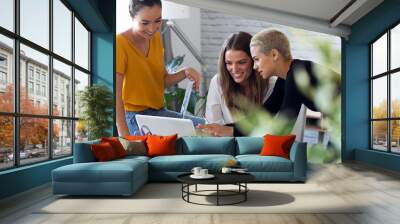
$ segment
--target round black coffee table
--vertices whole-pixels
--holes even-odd
[[[211,179],[194,179],[190,177],[191,173],[186,174],[178,175],[177,180],[182,183],[182,199],[187,202],[190,203],[202,205],[217,205],[217,206],[238,204],[247,200],[247,193],[249,190],[246,184],[255,180],[255,178],[253,175],[246,173],[231,173],[225,174],[219,173],[213,174],[215,177]],[[190,196],[216,197],[216,204],[206,204],[194,202],[190,200]],[[229,203],[221,203],[221,197],[231,197],[234,196],[241,196],[239,200]],[[216,185],[216,190],[198,190],[196,185]],[[234,185],[238,186],[237,190],[228,190],[220,189],[220,185]],[[194,186],[192,185],[196,186],[194,191],[190,191],[190,186]],[[215,194],[206,194],[204,193],[215,192]]]

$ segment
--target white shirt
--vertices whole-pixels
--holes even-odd
[[[231,113],[226,104],[223,94],[219,79],[219,75],[217,74],[211,79],[208,93],[207,97],[206,110],[205,117],[209,123],[226,124],[234,123],[235,121]],[[277,78],[276,76],[272,76],[269,80],[268,89],[265,96],[264,95],[263,104],[267,100],[272,93],[274,86],[276,82]]]

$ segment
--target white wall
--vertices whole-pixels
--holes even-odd
[[[311,60],[317,62],[321,62],[321,58],[313,42],[315,39],[321,39],[329,41],[334,50],[341,51],[341,41],[339,37],[325,34],[302,30],[280,25],[273,24],[265,21],[246,19],[236,16],[209,10],[205,10],[201,9],[201,35],[202,55],[208,66],[211,73],[207,74],[211,77],[217,73],[217,63],[221,47],[225,39],[232,33],[240,31],[244,31],[253,35],[258,32],[264,29],[274,27],[284,32],[288,37],[291,44],[292,54],[294,58]]]
[[[193,8],[189,7],[189,18],[181,19],[176,19],[174,20],[193,44],[195,48],[200,52],[198,52],[201,56],[201,31],[200,24],[201,26],[200,19],[200,9]],[[181,55],[185,54],[185,60],[184,58],[183,66],[193,67],[200,72],[202,71],[202,66],[190,52],[178,37],[175,33],[171,32],[171,39],[173,52],[174,56]],[[187,83],[183,82],[179,85],[182,87]]]
[[[129,0],[117,0],[116,7],[117,12],[116,13],[117,18],[116,19],[116,33],[118,34],[128,29],[132,26],[132,19],[130,18],[129,11]]]

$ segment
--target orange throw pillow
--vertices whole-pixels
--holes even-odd
[[[118,139],[119,138],[113,137],[103,137],[101,140],[101,142],[108,142],[112,147],[114,151],[117,158],[125,157],[126,155],[126,151],[123,146]]]
[[[147,136],[147,141],[148,152],[148,156],[155,157],[153,156],[170,155],[175,155],[176,153],[176,146],[177,134],[170,136],[163,136],[151,135]]]
[[[117,158],[117,155],[116,157],[115,152],[110,143],[106,142],[104,142],[97,144],[93,144],[91,145],[91,149],[96,159],[96,160],[101,162],[103,161],[107,161],[112,160]]]
[[[278,156],[283,157],[287,159],[290,159],[290,149],[294,141],[295,141],[296,135],[278,136],[270,135],[268,134],[264,136],[264,144],[262,149],[260,153],[260,155],[265,156]]]
[[[148,136],[147,135],[143,136],[142,136],[127,135],[123,137],[124,139],[132,141],[136,141],[139,140],[143,142],[143,143],[147,143],[146,142]]]

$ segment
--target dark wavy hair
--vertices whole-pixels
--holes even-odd
[[[130,0],[129,7],[129,11],[130,15],[132,18],[136,16],[139,11],[144,7],[151,7],[155,5],[159,5],[161,8],[162,6],[161,0]]]
[[[243,87],[234,81],[226,67],[225,60],[225,55],[228,50],[236,50],[245,52],[248,55],[252,62],[252,66],[253,68],[253,63],[250,51],[250,41],[252,37],[251,34],[244,32],[238,32],[230,35],[224,43],[221,49],[218,63],[219,79],[222,91],[226,104],[231,111],[244,109],[238,104],[240,97],[244,98],[243,97],[251,103],[259,105],[263,103],[262,101],[267,89],[269,81],[264,79],[255,73],[255,72],[252,68],[252,72],[248,78],[248,88],[250,88],[249,95],[246,96],[245,89],[244,91]]]

